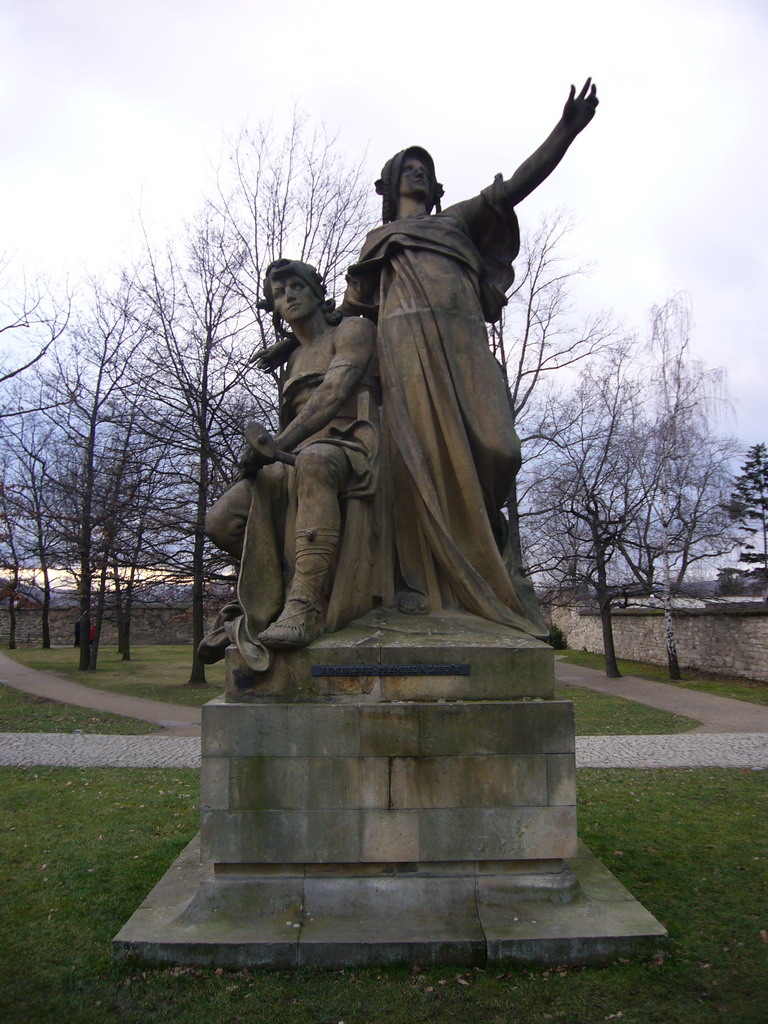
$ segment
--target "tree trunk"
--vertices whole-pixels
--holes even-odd
[[[617,664],[612,626],[610,591],[607,582],[607,567],[608,561],[605,548],[601,542],[598,530],[593,526],[594,547],[596,555],[596,593],[601,620],[606,676],[610,678],[620,678],[621,674]]]
[[[522,569],[523,565],[522,546],[521,541],[519,512],[517,498],[517,482],[515,478],[510,491],[506,506],[508,514],[509,527],[510,531],[510,543],[512,551],[518,566]]]
[[[207,466],[201,457],[197,512],[195,530],[192,573],[193,577],[192,600],[193,655],[191,673],[186,685],[194,686],[207,684],[205,667],[198,654],[198,648],[204,636],[204,549],[205,539],[204,528],[205,514],[207,510],[207,489],[206,484]]]
[[[90,558],[91,550],[90,515],[90,504],[88,504],[81,517],[80,538],[80,623],[80,645],[78,670],[88,672],[90,665],[91,591],[92,579]]]
[[[8,649],[12,650],[16,649],[16,589],[14,586],[9,595],[9,632]]]
[[[81,672],[89,670],[90,656],[90,628],[91,624],[89,603],[90,604],[89,598],[87,603],[81,602],[80,633],[79,663],[78,668]]]
[[[122,661],[131,661],[130,635],[130,618],[125,616],[119,626],[119,647]]]
[[[663,597],[665,637],[669,676],[671,680],[680,680],[681,676],[676,649],[675,626],[672,611],[672,591],[669,540],[670,509],[669,492],[666,477],[666,463],[662,477],[661,497],[662,511],[662,559],[663,581]]]
[[[41,617],[42,639],[42,649],[47,650],[51,648],[50,637],[50,614],[51,592],[50,583],[47,566],[43,566],[43,573],[44,584],[43,589],[43,599]]]
[[[612,628],[612,619],[610,606],[609,602],[600,601],[600,614],[603,640],[606,676],[610,678],[621,678],[621,673],[618,668],[615,650],[614,640]]]
[[[99,588],[96,608],[94,638],[90,646],[89,671],[95,671],[97,666],[98,654],[100,639],[100,635],[102,628],[104,615],[106,588],[106,575],[107,571],[105,562],[100,575]]]
[[[677,656],[674,623],[668,595],[665,595],[664,619],[665,625],[665,639],[667,655],[669,676],[671,680],[681,680],[681,674]]]
[[[117,565],[115,564],[113,573],[115,600],[115,612],[118,638],[117,649],[122,661],[131,661],[130,638],[130,624],[133,569],[125,588],[122,587]]]
[[[122,608],[122,619],[119,625],[120,633],[120,649],[122,661],[131,661],[131,641],[130,637],[132,604],[131,589],[125,599]]]
[[[117,631],[117,653],[123,656],[124,648],[125,630],[123,600],[120,584],[119,574],[115,566],[113,573],[115,601],[114,608]]]

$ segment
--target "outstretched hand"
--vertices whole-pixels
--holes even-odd
[[[596,86],[592,83],[591,78],[588,78],[577,97],[573,84],[570,89],[570,93],[563,110],[562,121],[571,131],[575,135],[584,129],[594,116],[596,108],[599,102],[596,92]]]

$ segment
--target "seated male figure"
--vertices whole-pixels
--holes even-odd
[[[374,326],[364,318],[341,318],[327,299],[321,278],[311,266],[297,261],[277,260],[265,274],[263,307],[273,312],[277,327],[287,323],[296,345],[290,355],[280,410],[281,429],[274,439],[253,423],[245,435],[249,445],[241,464],[241,477],[215,504],[206,517],[206,532],[217,545],[241,560],[239,596],[247,625],[248,644],[271,649],[290,649],[307,645],[322,632],[324,603],[339,542],[342,519],[341,501],[350,497],[372,498],[376,490],[378,438],[375,413],[378,401]],[[209,662],[223,656],[222,641],[204,640],[201,655]],[[285,566],[293,565],[292,576],[287,580]]]

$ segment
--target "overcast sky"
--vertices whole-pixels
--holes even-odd
[[[601,101],[597,116],[550,179],[518,209],[522,225],[534,228],[544,211],[566,205],[579,220],[571,248],[597,268],[581,294],[589,307],[611,307],[627,324],[644,332],[647,309],[677,289],[689,292],[694,312],[693,350],[712,366],[727,365],[737,415],[729,429],[749,444],[768,440],[767,419],[768,141],[768,7],[763,0],[593,0],[588,4],[548,0],[526,5],[482,0],[466,4],[389,0],[386,4],[202,0],[0,0],[0,131],[6,153],[0,169],[0,252],[12,253],[28,271],[68,269],[72,277],[117,261],[135,243],[139,214],[161,229],[191,215],[213,180],[225,136],[247,120],[286,123],[295,104],[338,133],[338,145],[355,157],[367,150],[372,180],[387,157],[407,145],[421,144],[431,151],[446,189],[445,205],[477,193],[500,170],[507,177],[552,129],[571,85],[593,75]]]

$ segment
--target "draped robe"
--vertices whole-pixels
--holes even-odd
[[[348,313],[361,313],[376,321],[391,509],[392,569],[407,587],[428,597],[431,610],[459,608],[539,637],[547,633],[531,585],[521,577],[510,551],[501,510],[520,464],[520,446],[501,369],[489,349],[485,322],[498,320],[513,275],[512,262],[519,248],[517,221],[500,176],[479,196],[439,213],[398,220],[369,233],[358,263],[350,268],[344,306]]]

